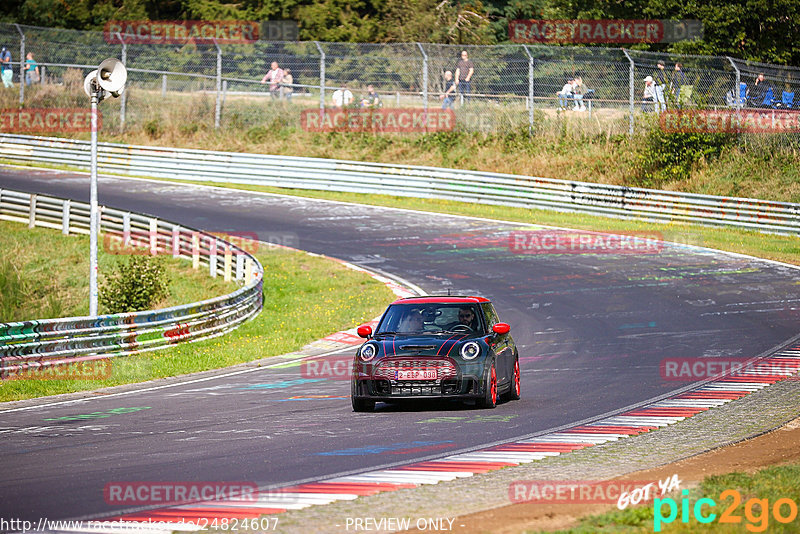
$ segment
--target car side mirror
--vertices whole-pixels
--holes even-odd
[[[510,325],[506,323],[496,323],[492,328],[493,332],[497,334],[502,335],[509,333],[510,329]]]
[[[372,334],[372,330],[371,326],[367,325],[362,325],[357,328],[357,333],[360,337],[365,338],[369,338]]]

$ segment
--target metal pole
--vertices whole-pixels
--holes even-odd
[[[124,129],[126,117],[127,91],[127,87],[126,90],[122,92],[121,96],[120,109],[120,128],[121,132]],[[127,52],[127,45],[122,38],[118,31],[117,36],[120,41],[122,45],[121,56],[121,62],[126,66]]]
[[[97,245],[98,235],[98,219],[97,164],[97,128],[98,94],[97,89],[93,88],[91,96],[91,153],[90,176],[90,308],[89,315],[96,318],[98,311],[98,289],[97,285],[98,271]]]
[[[417,42],[417,45],[423,57],[422,83],[423,87],[422,89],[423,99],[423,106],[426,113],[428,109],[428,57],[421,44]]]
[[[217,61],[216,84],[216,94],[215,117],[215,129],[220,129],[221,97],[221,87],[222,65],[222,52],[215,38],[214,43],[217,50]]]
[[[320,110],[321,116],[324,112],[325,106],[325,83],[326,79],[325,66],[325,55],[324,51],[320,45],[318,41],[313,41],[318,50],[320,54],[320,66],[319,70],[320,74]]]
[[[736,82],[734,92],[734,99],[736,112],[737,126],[741,124],[741,109],[743,104],[740,100],[740,96],[741,74],[739,69],[731,57],[727,56],[726,57],[735,71],[736,75]],[[739,133],[737,137],[738,144],[741,144],[744,137]]]
[[[529,92],[528,97],[529,107],[529,135],[533,136],[534,114],[534,81],[533,77],[534,71],[534,59],[527,46],[523,45],[523,49],[527,55],[529,60],[528,70],[529,84]]]
[[[20,90],[19,103],[24,104],[25,82],[25,36],[20,27],[19,24],[14,24],[20,35]]]
[[[737,110],[741,109],[740,94],[741,75],[740,71],[731,57],[725,56],[728,60],[735,71],[736,75],[736,83],[734,91],[735,101],[735,106]]]
[[[623,52],[628,59],[630,64],[629,69],[629,136],[634,136],[634,100],[635,90],[634,81],[635,71],[634,73],[635,66],[634,62],[626,50],[622,49]]]

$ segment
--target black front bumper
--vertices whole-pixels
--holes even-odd
[[[479,398],[484,396],[483,381],[472,378],[450,379],[431,381],[406,381],[379,379],[359,379],[354,382],[354,397],[379,401],[387,401],[403,399],[436,398]]]

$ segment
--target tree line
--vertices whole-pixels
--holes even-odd
[[[242,0],[236,3],[227,3],[223,0],[4,0],[0,5],[0,22],[14,22],[28,25],[85,30],[101,30],[108,20],[248,20],[259,21],[289,19],[298,21],[300,39],[339,42],[424,42],[454,44],[500,44],[509,42],[508,22],[517,19],[698,19],[704,24],[704,39],[667,44],[642,44],[629,46],[635,49],[705,55],[728,55],[744,59],[786,65],[800,65],[800,1],[794,0],[640,0],[479,0]]]

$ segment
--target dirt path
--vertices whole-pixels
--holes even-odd
[[[620,482],[650,480],[663,480],[677,473],[683,488],[693,486],[707,476],[737,471],[751,473],[766,467],[800,461],[800,417],[783,427],[758,437],[657,468],[636,472],[614,479]],[[520,533],[525,531],[554,530],[574,526],[581,516],[607,511],[615,508],[615,504],[561,504],[529,502],[509,505],[491,510],[458,517],[454,522],[454,533],[483,533],[504,534]]]

